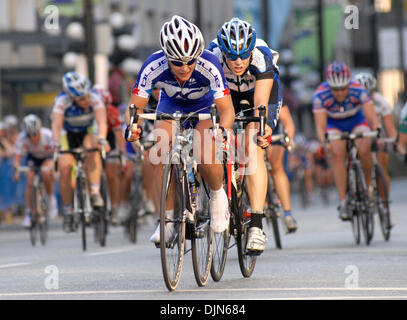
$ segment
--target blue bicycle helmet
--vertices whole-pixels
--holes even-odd
[[[254,49],[256,41],[256,33],[254,28],[248,23],[238,18],[233,18],[224,24],[218,32],[217,37],[218,44],[221,50],[221,51],[225,53],[228,59],[235,60],[239,57],[242,59],[245,59],[249,57],[252,50]]]
[[[90,94],[91,87],[91,83],[89,79],[84,76],[79,74],[76,72],[69,72],[64,75],[62,80],[63,84],[63,89],[71,98],[76,99]]]

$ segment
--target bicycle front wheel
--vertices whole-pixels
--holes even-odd
[[[209,206],[205,206],[197,210],[195,217],[194,235],[192,237],[191,241],[192,253],[192,257],[194,273],[197,284],[201,287],[205,286],[209,278],[211,268],[213,253],[213,232],[210,226],[210,221]],[[197,201],[202,201],[208,203],[208,197],[205,192],[199,194],[199,197],[203,197],[205,199],[197,199]],[[201,185],[200,190],[203,189]]]
[[[244,183],[242,185],[243,190],[242,195],[240,199],[234,198],[232,192],[232,200],[237,208],[233,211],[237,212],[236,223],[237,234],[236,239],[238,253],[238,257],[240,269],[243,276],[247,278],[251,276],[254,270],[256,261],[256,255],[250,254],[247,249],[248,237],[248,227],[250,223],[250,219],[248,214],[250,205],[248,193]]]
[[[360,220],[366,245],[369,245],[373,237],[374,227],[372,211],[370,208],[370,202],[367,189],[366,184],[364,177],[364,173],[360,165],[358,165],[354,168],[356,168],[357,193],[358,205],[357,204],[358,215],[360,216]]]
[[[374,168],[375,172],[375,191],[374,193],[376,210],[377,210],[379,217],[380,225],[384,239],[387,241],[390,239],[391,222],[390,217],[390,210],[388,189],[387,185],[382,168],[378,163]]]
[[[268,180],[268,185],[266,199],[267,206],[266,211],[266,221],[269,226],[271,225],[273,232],[276,248],[281,249],[282,249],[281,239],[279,230],[278,217],[278,204],[274,202],[274,199],[273,194],[275,194],[275,190],[273,186],[273,184],[271,180],[272,179],[269,175]]]
[[[211,269],[211,275],[212,279],[216,282],[220,281],[223,275],[226,263],[227,257],[227,253],[229,248],[230,238],[231,222],[230,223],[228,227],[223,233],[214,233],[213,238],[213,253]],[[223,183],[226,194],[228,194],[227,171],[224,165],[224,181]],[[233,218],[233,214],[231,210],[232,209],[229,202],[229,208],[231,215],[230,222]],[[235,191],[232,185],[232,192]]]
[[[173,163],[171,156],[169,161],[164,167],[164,171],[162,183],[160,211],[160,247],[162,268],[165,284],[169,291],[174,291],[178,285],[181,275],[185,246],[185,222],[184,218],[185,200],[185,194],[183,186],[185,178],[181,166]],[[173,217],[167,216],[168,210],[173,210]]]

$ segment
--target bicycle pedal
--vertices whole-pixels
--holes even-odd
[[[261,255],[264,251],[252,250],[247,250],[246,253],[246,255],[251,256],[256,256],[256,257]]]

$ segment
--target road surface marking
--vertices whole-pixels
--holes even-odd
[[[198,293],[219,292],[228,292],[267,291],[276,291],[274,292],[290,291],[345,291],[349,293],[354,292],[387,292],[391,291],[396,292],[407,292],[407,288],[357,288],[353,289],[341,288],[252,288],[208,289],[210,288],[202,289],[198,288],[196,289],[181,289],[174,292],[173,294],[182,293],[189,293],[194,292]],[[84,295],[102,295],[125,294],[140,294],[163,293],[169,293],[163,289],[161,290],[112,290],[90,291],[58,291],[42,292],[0,293],[0,297],[8,297],[41,296],[67,296],[71,295],[75,296]],[[314,297],[306,298],[308,297],[290,298],[293,299],[338,299],[345,298],[349,299],[366,298],[377,299],[386,297],[387,298],[405,298],[405,296],[399,296],[395,295],[391,296],[365,296],[362,295],[358,296],[329,297]],[[290,299],[288,296],[283,299]]]
[[[18,263],[12,264],[0,265],[0,269],[4,269],[8,268],[19,267],[33,264],[31,263],[26,262],[24,263]]]

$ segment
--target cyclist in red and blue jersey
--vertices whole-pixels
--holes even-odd
[[[265,136],[257,138],[259,124],[253,122],[248,124],[245,131],[246,175],[246,184],[250,200],[251,220],[248,235],[247,249],[259,253],[264,251],[267,239],[263,231],[262,221],[267,190],[267,170],[264,160],[264,151],[270,144],[269,138],[276,126],[282,102],[280,82],[277,65],[278,53],[270,49],[264,41],[256,37],[256,31],[249,23],[238,18],[233,18],[224,24],[218,32],[217,38],[212,41],[209,48],[218,58],[221,63],[230,88],[233,102],[236,113],[248,109],[244,114],[258,116],[259,111],[254,108],[266,105],[268,118]],[[293,229],[296,229],[295,220],[291,217],[291,212],[287,210],[287,218],[293,223]],[[275,101],[270,101],[270,95],[272,88],[277,92]]]
[[[146,60],[141,69],[131,97],[131,103],[138,107],[138,113],[146,106],[154,88],[161,88],[156,113],[173,113],[177,111],[185,113],[201,110],[200,113],[210,113],[209,107],[214,103],[217,108],[220,118],[220,126],[226,129],[230,129],[234,121],[234,112],[230,92],[220,63],[212,53],[204,49],[204,42],[201,32],[194,24],[179,16],[173,16],[171,20],[163,25],[160,34],[160,43],[162,50],[154,53]],[[199,122],[195,128],[200,135],[201,145],[195,145],[194,154],[199,154],[198,161],[200,174],[208,184],[211,191],[209,207],[211,216],[211,228],[216,232],[220,233],[226,230],[229,222],[228,199],[223,187],[223,169],[221,164],[214,161],[215,151],[213,143],[209,146],[204,146],[205,136],[212,125],[211,120]],[[164,159],[174,132],[172,121],[156,121],[155,126],[157,144],[150,150],[150,158],[155,164],[155,204],[159,209],[159,201],[158,197],[160,193]],[[142,130],[132,127],[131,136],[128,140],[138,140]],[[150,240],[156,243],[160,242],[160,231],[159,225]],[[206,153],[212,154],[212,162],[208,164],[205,158]],[[168,224],[168,237],[172,235],[173,224]],[[174,213],[173,210],[168,210],[167,216],[170,220]],[[158,159],[152,159],[152,154],[156,154]],[[129,117],[127,112],[126,122],[129,123]],[[195,143],[199,143],[199,139],[195,139]]]
[[[363,132],[377,129],[379,124],[372,101],[367,90],[363,85],[351,80],[351,70],[346,64],[336,61],[329,65],[326,71],[326,81],[319,86],[314,94],[313,103],[313,108],[318,140],[325,145],[325,132],[332,133],[353,132]],[[339,193],[340,203],[338,207],[339,215],[342,220],[349,220],[349,215],[346,211],[346,169],[345,165],[346,149],[346,142],[342,140],[331,141],[329,148],[332,153],[331,161],[335,182]],[[365,175],[367,183],[371,184],[371,170],[373,165],[373,161],[371,153],[371,139],[365,138],[356,141],[356,145]]]

